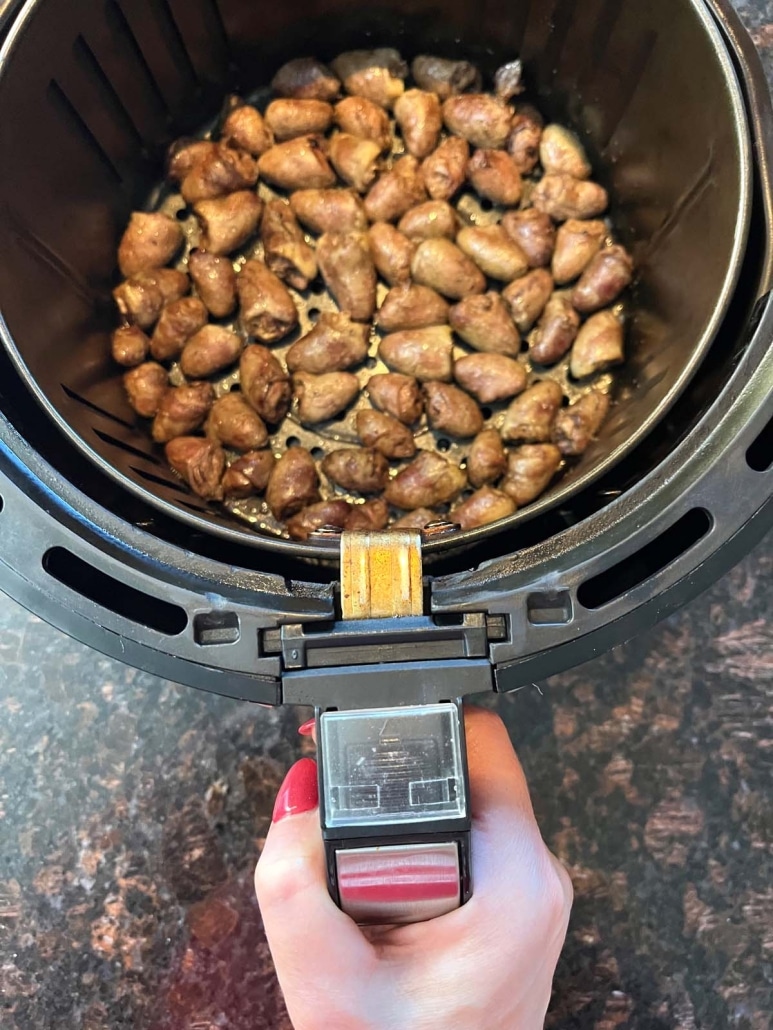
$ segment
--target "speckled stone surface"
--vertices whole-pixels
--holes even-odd
[[[175,686],[101,657],[58,633],[0,596],[0,1025],[5,1030],[216,1030],[289,1030],[252,890],[252,872],[282,774],[303,748],[295,733],[300,713],[267,711]],[[571,869],[577,897],[569,937],[559,968],[548,1026],[565,1030],[770,1030],[773,1018],[773,540],[767,542],[692,606],[639,639],[580,669],[497,701],[525,765],[545,838]],[[760,48],[773,84],[773,3],[758,0],[736,3]]]

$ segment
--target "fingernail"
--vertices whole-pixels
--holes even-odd
[[[313,731],[315,727],[315,718],[311,718],[301,725],[298,729],[298,734],[305,736],[311,736]]]
[[[308,758],[304,758],[294,764],[287,775],[276,799],[272,818],[272,822],[277,822],[289,816],[313,810],[318,804],[317,766],[315,760]]]

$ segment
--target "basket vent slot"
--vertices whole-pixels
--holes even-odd
[[[204,646],[231,644],[238,642],[240,635],[239,616],[234,612],[212,611],[195,615],[193,625],[194,639],[197,645]]]
[[[145,452],[109,434],[92,427],[96,436],[104,442],[121,450],[135,458],[147,461],[161,468],[162,462],[153,454]]]
[[[773,417],[771,419],[748,449],[746,453],[747,463],[752,470],[761,473],[770,470],[773,465]]]
[[[183,632],[188,622],[188,616],[183,608],[138,590],[108,575],[64,548],[55,546],[44,554],[42,564],[47,573],[65,586],[96,604],[122,617],[168,636],[176,636]]]
[[[547,625],[561,625],[571,623],[574,613],[571,595],[566,590],[552,593],[531,593],[527,599],[527,614],[529,622],[534,626]]]
[[[713,523],[711,515],[704,509],[694,508],[648,544],[613,567],[584,582],[577,591],[578,600],[586,609],[593,610],[601,608],[642,584],[682,556],[700,541],[711,530]]]

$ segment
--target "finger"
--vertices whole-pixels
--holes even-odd
[[[464,711],[472,814],[474,818],[485,819],[494,811],[497,815],[504,809],[526,820],[534,822],[533,810],[526,779],[507,730],[500,717],[489,710],[466,704]]]
[[[319,820],[316,763],[307,757],[295,764],[288,774],[278,796],[274,816],[255,875],[255,886],[264,925],[280,983],[290,1006],[296,1010],[290,1016],[300,1021],[299,1009],[319,1004],[335,984],[354,970],[367,970],[373,960],[372,950],[354,922],[336,907],[328,893],[324,851]]]

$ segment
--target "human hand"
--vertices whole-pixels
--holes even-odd
[[[396,927],[360,928],[336,906],[328,893],[317,802],[316,763],[304,758],[291,769],[277,800],[273,821],[256,872],[256,891],[277,973],[295,1030],[536,1030],[543,1027],[555,969],[566,934],[572,899],[570,877],[544,844],[535,820],[524,775],[501,719],[485,709],[465,708],[472,815],[472,899],[460,909],[428,922]]]

